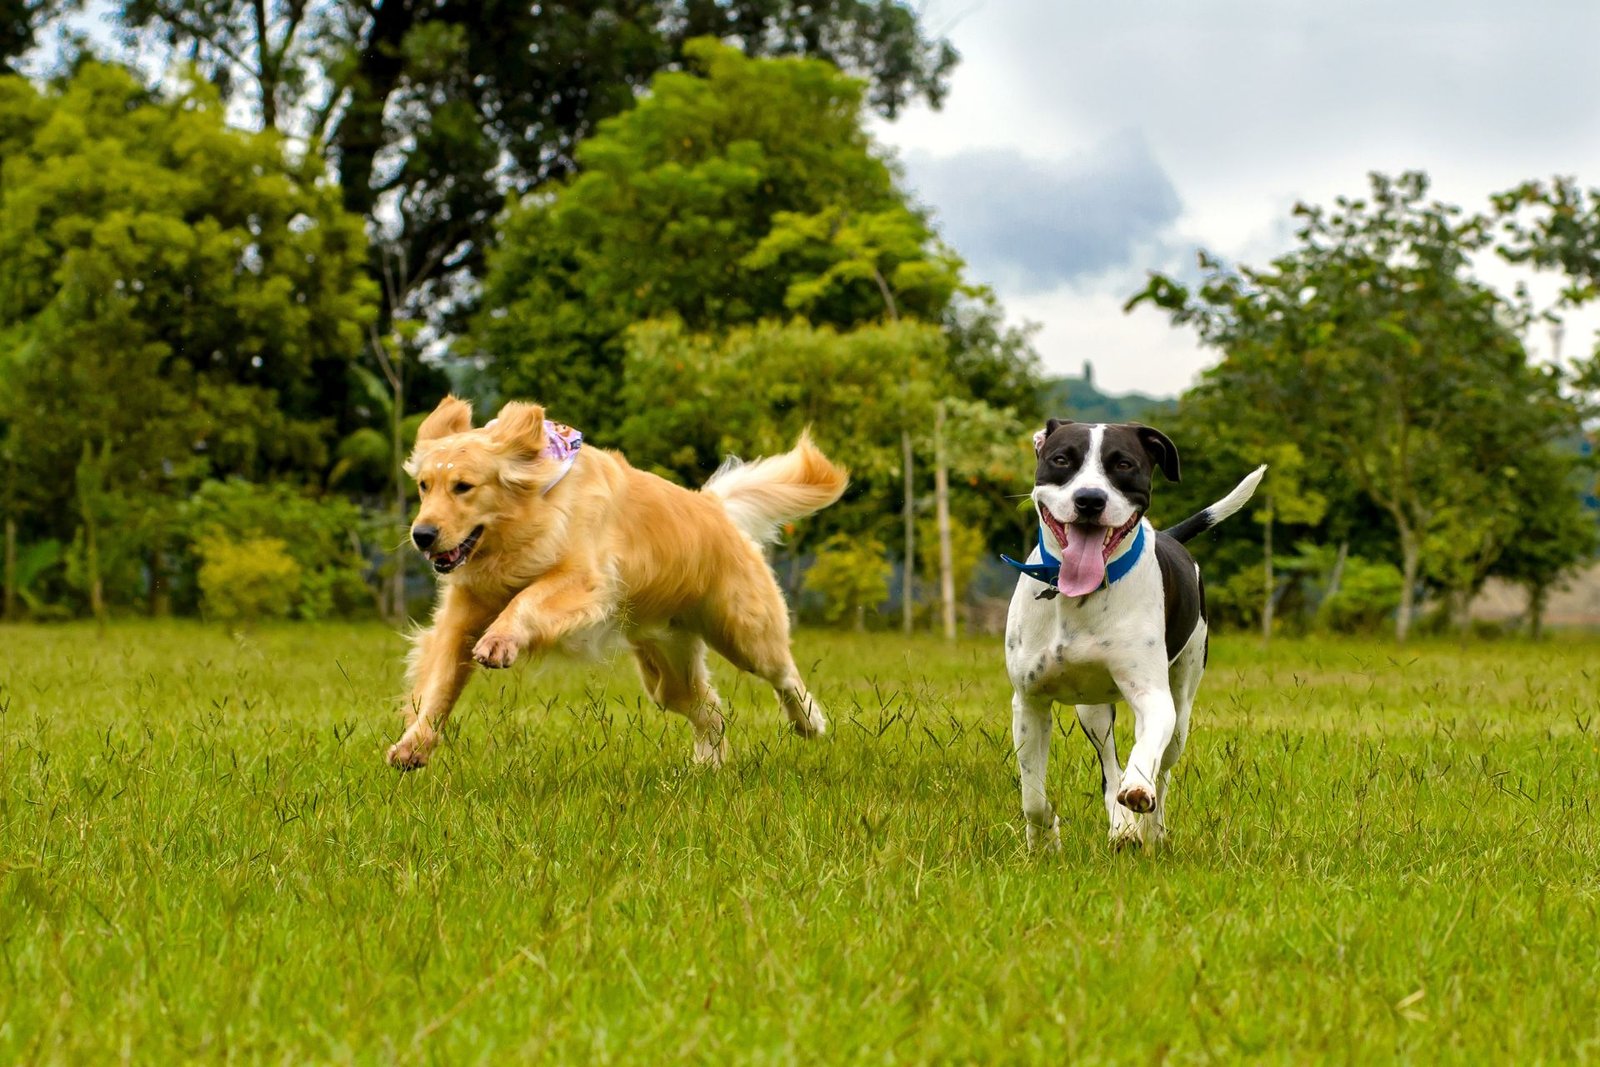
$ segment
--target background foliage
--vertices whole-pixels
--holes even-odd
[[[1472,211],[1431,199],[1425,175],[1376,176],[1360,195],[1297,209],[1294,247],[1267,265],[1225,264],[1203,253],[1197,273],[1154,277],[1130,303],[1158,307],[1216,351],[1220,362],[1179,403],[1102,394],[1089,376],[1044,380],[1030,337],[966,271],[866,131],[866,116],[941,97],[955,54],[895,0],[546,5],[129,0],[110,6],[126,67],[66,49],[46,82],[0,77],[0,484],[8,616],[203,611],[205,555],[280,539],[296,570],[286,611],[305,618],[377,610],[397,619],[427,595],[424,575],[402,549],[408,485],[397,467],[421,413],[452,387],[490,410],[504,398],[531,397],[646,468],[695,486],[729,453],[752,456],[785,448],[805,426],[856,475],[847,501],[794,533],[774,562],[791,592],[830,538],[883,546],[888,598],[930,589],[935,414],[944,411],[959,589],[1003,591],[992,557],[1029,543],[1027,436],[1044,416],[1155,421],[1181,444],[1188,476],[1155,496],[1162,522],[1203,506],[1263,460],[1273,469],[1252,517],[1203,547],[1221,620],[1264,627],[1461,625],[1469,600],[1494,576],[1523,585],[1535,626],[1552,589],[1594,553],[1596,528],[1588,423],[1600,385],[1595,360],[1533,364],[1521,339],[1536,323],[1597,296],[1600,196],[1573,179],[1530,180]],[[0,7],[0,60],[11,63],[56,29],[71,3],[25,0]],[[1485,284],[1474,269],[1489,254],[1563,279],[1559,305],[1544,309]],[[248,491],[297,521],[206,534],[219,509],[249,513]],[[906,574],[902,511],[909,493],[920,560]],[[879,566],[861,555],[861,587],[878,589]],[[846,617],[815,593],[806,610]]]

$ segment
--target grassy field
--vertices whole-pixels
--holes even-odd
[[[176,625],[0,629],[0,1062],[211,1061],[799,1063],[1308,1061],[1514,1063],[1600,1061],[1600,642],[1387,645],[1218,639],[1171,809],[1174,843],[1157,853],[1110,852],[1090,746],[1059,728],[1050,785],[1062,817],[1064,853],[1039,857],[1024,852],[999,644],[803,633],[799,656],[834,719],[829,737],[809,744],[783,734],[771,694],[721,671],[734,759],[720,774],[690,769],[687,725],[644,704],[630,664],[522,669],[475,680],[431,768],[400,777],[381,761],[395,728],[402,641],[381,627],[283,627],[242,638]]]

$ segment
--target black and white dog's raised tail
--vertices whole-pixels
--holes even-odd
[[[1240,510],[1251,498],[1267,470],[1267,465],[1263,464],[1241,481],[1228,495],[1199,512],[1165,529],[1163,533],[1181,543],[1187,543],[1195,537],[1217,525]]]

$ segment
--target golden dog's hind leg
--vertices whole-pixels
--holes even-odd
[[[643,682],[651,698],[665,710],[679,714],[688,719],[694,730],[693,759],[697,763],[718,767],[725,761],[728,751],[720,700],[712,685],[705,661],[706,645],[698,636],[682,633],[673,633],[661,638],[634,641],[634,650]]]
[[[826,732],[827,720],[820,704],[808,691],[791,655],[787,612],[781,593],[768,573],[762,572],[760,581],[744,582],[736,597],[720,598],[712,613],[712,625],[708,634],[714,648],[738,668],[761,677],[773,687],[794,731],[804,737],[816,737]]]
[[[444,592],[432,627],[418,635],[411,659],[410,674],[411,684],[406,713],[406,728],[401,738],[388,750],[387,761],[400,770],[423,768],[437,742],[437,728],[443,726],[469,677],[473,666],[470,650],[492,614],[452,588]]]

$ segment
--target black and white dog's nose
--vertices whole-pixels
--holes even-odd
[[[412,538],[418,549],[426,551],[436,542],[439,532],[438,527],[430,525],[419,525],[412,528]]]
[[[1080,518],[1091,518],[1100,515],[1104,510],[1108,502],[1108,495],[1104,490],[1094,489],[1080,489],[1073,494],[1073,504]]]

